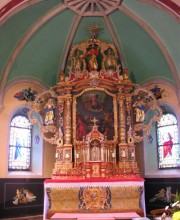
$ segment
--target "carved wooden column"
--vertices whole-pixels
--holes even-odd
[[[63,145],[63,132],[64,134],[63,129],[64,121],[63,123],[64,119],[63,117],[64,107],[64,100],[60,95],[58,98],[58,108],[57,106],[58,110],[58,134],[57,147],[62,147]]]
[[[64,146],[72,146],[72,141],[71,143],[72,138],[71,131],[72,130],[71,123],[72,125],[71,119],[72,121],[71,116],[71,111],[72,107],[71,109],[72,99],[71,94],[67,94],[69,95],[66,95],[65,100],[65,107],[64,122],[64,132],[65,130],[64,139]]]
[[[120,140],[119,145],[123,145],[126,144],[126,115],[125,108],[124,99],[124,95],[121,89],[119,89],[118,97],[119,113],[119,142]]]
[[[132,102],[131,104],[132,100],[131,101],[132,97],[130,93],[126,94],[126,104],[127,120],[127,135],[128,151],[128,161],[130,165],[129,168],[130,172],[132,173],[134,172],[134,168],[136,164],[135,163],[135,149],[133,136],[132,129],[132,118],[131,114],[132,108]]]
[[[125,101],[126,101],[126,105],[127,119],[127,124],[128,126],[132,126],[131,110],[132,109],[131,100],[131,94],[126,94]]]
[[[124,88],[119,88],[118,91],[118,97],[119,115],[119,160],[120,158],[119,165],[119,169],[125,174],[127,169],[126,167],[128,156],[128,151],[127,138],[126,117],[127,113],[126,115],[125,95],[123,89]]]

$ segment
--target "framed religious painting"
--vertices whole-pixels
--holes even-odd
[[[117,104],[116,97],[115,95],[110,93],[104,89],[98,88],[100,89],[86,89],[84,90],[80,93],[74,96],[73,105],[73,132],[74,130],[73,136],[74,142],[80,142],[84,140],[85,140],[86,135],[91,132],[94,124],[95,122],[99,132],[102,133],[107,141],[116,141],[117,139]]]

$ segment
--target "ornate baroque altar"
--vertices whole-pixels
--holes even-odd
[[[59,82],[53,87],[37,96],[29,113],[29,118],[32,123],[38,123],[41,129],[44,139],[50,143],[56,145],[55,163],[51,178],[58,183],[65,180],[70,182],[97,181],[115,181],[119,182],[128,180],[133,182],[139,178],[139,171],[136,159],[135,149],[136,143],[141,141],[149,135],[151,124],[158,119],[161,114],[161,110],[156,103],[156,100],[151,92],[144,89],[130,80],[129,74],[127,69],[122,67],[117,50],[113,44],[107,43],[96,38],[92,31],[91,38],[86,41],[72,47],[68,57],[65,70],[59,74]],[[105,208],[92,205],[83,209],[93,210],[105,210]],[[138,198],[140,202],[141,197],[139,191]],[[41,116],[42,120],[39,120],[38,114]],[[79,198],[79,207],[76,211],[81,207]],[[134,209],[137,208],[137,202]],[[52,194],[49,194],[50,199]]]

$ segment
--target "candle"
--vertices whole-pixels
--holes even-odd
[[[55,156],[55,158],[58,158],[59,157],[59,153],[56,153]]]
[[[79,154],[77,152],[76,157],[77,158],[79,158]]]
[[[115,153],[112,153],[112,158],[115,158]]]

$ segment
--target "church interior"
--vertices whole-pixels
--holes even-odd
[[[0,5],[0,137],[1,146],[0,179],[0,219],[70,219],[86,220],[91,219],[99,220],[136,219],[155,219],[158,214],[160,219],[180,220],[180,129],[179,125],[180,121],[180,61],[180,27],[179,23],[180,13],[180,5],[179,0],[44,0],[1,0]]]

